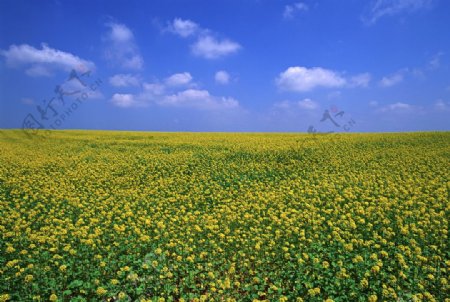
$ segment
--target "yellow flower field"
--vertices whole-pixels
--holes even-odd
[[[26,136],[22,131],[2,130],[0,136],[0,301],[430,301],[449,301],[450,248],[448,234],[450,211],[450,133],[358,134],[309,135],[303,134],[158,133],[82,131],[55,131],[46,136]]]

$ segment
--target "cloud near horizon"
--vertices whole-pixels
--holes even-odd
[[[164,98],[156,102],[159,105],[163,106],[184,107],[188,107],[205,110],[224,109],[231,109],[239,107],[239,103],[236,99],[228,97],[219,97],[213,96],[206,90],[192,89],[188,89],[183,91],[173,94],[165,96]]]
[[[399,71],[397,72],[387,76],[384,76],[380,81],[380,85],[385,88],[394,86],[400,83],[404,80],[404,71]]]
[[[286,110],[296,109],[313,110],[318,108],[319,104],[315,101],[312,100],[308,98],[307,98],[297,101],[289,101],[287,100],[275,103],[273,107]]]
[[[109,82],[112,86],[117,87],[125,87],[138,86],[140,85],[140,81],[139,77],[136,76],[131,74],[117,74],[109,78]]]
[[[389,104],[382,107],[377,110],[379,112],[400,112],[407,111],[413,109],[413,106],[407,103],[400,102],[396,102],[396,103]]]
[[[136,100],[134,95],[132,94],[127,94],[115,93],[110,100],[115,106],[124,108],[135,107],[143,107],[144,105],[143,103],[139,102]]]
[[[440,99],[435,102],[434,107],[436,109],[439,111],[450,111],[450,103],[449,101],[445,102],[444,100]]]
[[[301,92],[307,92],[319,88],[338,88],[346,86],[353,87],[367,87],[370,81],[370,73],[364,73],[348,78],[346,78],[338,72],[319,67],[310,68],[299,66],[288,67],[284,72],[281,72],[275,81],[279,89],[286,91]]]
[[[193,81],[193,76],[188,72],[174,74],[164,79],[164,81],[159,81],[151,83],[143,83],[143,89],[139,92],[134,94],[126,93],[116,93],[111,97],[110,102],[115,106],[123,108],[142,107],[147,107],[153,105],[164,107],[185,108],[190,108],[202,110],[210,110],[233,109],[239,108],[239,103],[235,98],[229,97],[212,96],[208,90],[194,88],[198,85]]]

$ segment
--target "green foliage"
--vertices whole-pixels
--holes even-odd
[[[48,136],[28,139],[18,131],[8,131],[8,139],[0,137],[0,301],[256,301],[366,301],[444,301],[449,295],[450,250],[448,242],[450,133],[374,134],[341,134],[313,137],[303,134],[136,133],[89,131],[52,131]]]

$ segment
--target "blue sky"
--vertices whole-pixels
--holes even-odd
[[[47,1],[1,0],[0,5],[0,128],[109,129],[159,131],[251,131],[340,132],[450,130],[450,2],[442,0],[362,0],[292,1],[277,0],[151,1]]]

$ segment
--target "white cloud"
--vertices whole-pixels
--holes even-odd
[[[183,86],[187,85],[191,83],[193,78],[189,72],[182,72],[184,73],[180,73],[174,74],[169,77],[165,80],[166,85],[171,86]]]
[[[50,68],[40,65],[34,65],[27,69],[25,72],[28,76],[36,77],[43,76],[49,77],[53,75],[53,73],[50,69]]]
[[[274,104],[275,109],[276,108],[285,109],[290,109],[292,105],[292,102],[291,102],[287,100],[283,100],[285,101],[278,102]]]
[[[220,41],[209,35],[200,37],[192,46],[191,44],[191,49],[194,55],[202,57],[208,59],[214,59],[218,58],[235,53],[241,49],[241,45],[228,39],[220,40]]]
[[[304,92],[312,90],[319,87],[324,87],[328,88],[341,87],[346,84],[346,80],[336,72],[319,67],[309,68],[296,66],[294,67],[290,67],[279,75],[279,76],[276,80],[277,85],[281,89],[289,91]]]
[[[124,108],[135,107],[140,107],[143,105],[142,103],[137,101],[135,96],[132,94],[121,94],[117,93],[112,96],[111,101],[114,105],[120,107]]]
[[[122,65],[124,68],[133,69],[137,70],[142,69],[143,65],[143,58],[139,55],[133,55],[133,56],[123,61]]]
[[[377,107],[378,106],[378,102],[376,101],[370,101],[369,104],[370,107]]]
[[[305,109],[312,110],[318,108],[318,104],[310,99],[308,98],[302,100],[297,102],[297,104],[300,108]]]
[[[368,73],[364,73],[357,75],[350,78],[350,85],[354,87],[368,87],[369,83],[371,79],[371,75]]]
[[[291,19],[293,18],[295,13],[301,11],[308,11],[309,7],[304,3],[300,2],[289,5],[286,5],[284,9],[283,16],[284,19]]]
[[[187,107],[191,107],[199,109],[230,109],[239,107],[239,102],[233,98],[219,97],[212,96],[207,90],[189,89],[170,95],[157,102],[160,106]]]
[[[126,26],[122,24],[112,22],[105,25],[109,28],[109,30],[105,38],[107,45],[105,52],[105,57],[115,65],[117,65],[123,68],[137,70],[142,69],[144,61],[135,42],[134,36],[131,30]]]
[[[215,79],[216,83],[224,85],[228,84],[230,80],[230,76],[228,72],[221,70],[222,71],[217,71],[215,74]]]
[[[426,77],[426,75],[424,71],[420,68],[413,68],[412,70],[411,68],[410,74],[416,78],[421,79],[425,79]],[[428,68],[432,69],[434,68],[430,67]]]
[[[109,78],[109,82],[112,86],[117,87],[123,87],[138,86],[140,85],[140,81],[138,77],[130,74],[117,74]]]
[[[163,84],[155,83],[144,83],[143,86],[145,93],[148,94],[155,96],[163,95],[164,94],[166,89],[164,85]]]
[[[450,102],[446,102],[441,99],[438,99],[434,105],[435,109],[439,110],[440,111],[450,111]]]
[[[430,71],[439,68],[440,64],[440,58],[443,54],[441,51],[433,56],[431,60],[424,66],[419,68],[415,67],[416,68],[404,68],[400,69],[393,73],[385,76],[379,81],[379,85],[383,87],[391,87],[399,84],[408,79],[412,78],[412,77],[420,79],[425,79],[427,75],[427,71]]]
[[[367,25],[371,25],[376,23],[378,19],[387,16],[391,16],[398,15],[406,13],[412,13],[420,10],[432,8],[431,7],[434,0],[374,0],[368,8],[367,13],[361,18]]]
[[[196,42],[190,45],[191,50],[194,55],[208,59],[215,59],[235,53],[242,48],[240,44],[229,39],[222,39],[216,38],[214,32],[208,29],[202,28],[196,23],[190,20],[184,20],[179,18],[175,18],[164,31],[170,32],[184,38],[192,36],[197,38]]]
[[[197,33],[200,29],[200,27],[194,22],[190,20],[185,20],[178,18],[176,18],[168,25],[167,30],[184,38],[191,36]]]
[[[444,54],[443,52],[438,52],[432,57],[428,64],[429,69],[435,69],[439,68],[441,64],[440,60],[441,58]]]
[[[111,103],[116,106],[124,108],[133,107],[146,107],[152,105],[167,107],[194,108],[204,110],[211,110],[234,109],[239,107],[239,103],[236,99],[229,97],[222,97],[211,95],[208,90],[192,88],[198,85],[192,81],[192,77],[189,72],[185,72],[172,75],[161,82],[149,83],[143,83],[141,92],[134,94],[123,94],[117,93],[112,96]]]
[[[275,103],[273,107],[286,110],[292,110],[300,108],[300,109],[313,110],[318,108],[319,104],[316,102],[308,98],[305,98],[305,99],[294,102],[286,100],[279,102]]]
[[[402,70],[398,72],[388,76],[383,77],[380,82],[380,85],[383,87],[389,87],[393,86],[402,82],[404,78]]]
[[[21,45],[11,45],[8,50],[0,50],[0,54],[5,57],[7,66],[15,68],[19,68],[25,66],[27,75],[32,76],[51,76],[56,70],[62,70],[67,72],[73,69],[77,71],[84,71],[95,68],[94,63],[80,58],[70,53],[48,47],[46,44],[41,44],[41,50],[27,44],[23,44]]]
[[[122,24],[115,23],[111,23],[107,25],[109,25],[111,29],[111,31],[109,34],[110,39],[118,43],[127,43],[133,40],[134,36],[130,29],[126,26]]]
[[[388,107],[390,110],[405,109],[410,109],[411,107],[411,105],[404,103],[399,102],[392,104],[388,105]]]
[[[413,106],[409,104],[400,102],[396,102],[398,103],[389,104],[379,109],[380,112],[397,111],[405,111],[409,110],[413,108]]]

